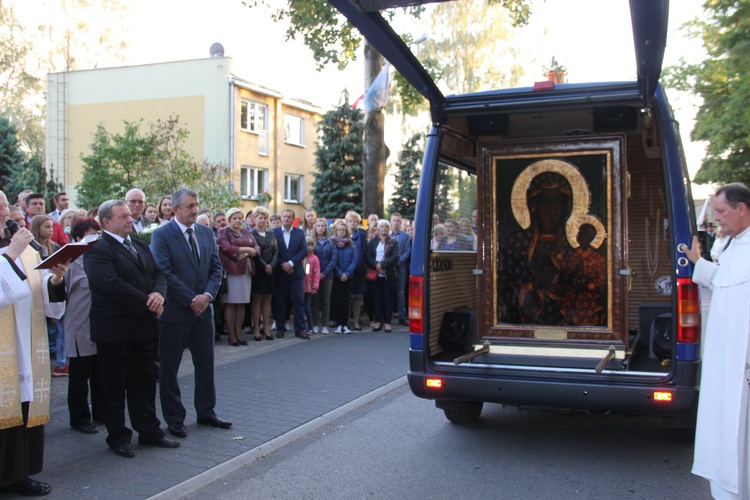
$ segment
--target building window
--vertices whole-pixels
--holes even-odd
[[[240,113],[240,129],[243,131],[258,134],[259,148],[259,154],[264,155],[268,155],[269,146],[268,145],[268,108],[266,105],[242,99]]]
[[[240,190],[240,195],[245,198],[257,199],[257,195],[261,192],[268,192],[268,181],[269,177],[267,169],[263,169],[250,167],[241,167]]]
[[[303,191],[304,188],[303,183],[304,176],[293,174],[285,174],[284,201],[289,203],[293,202],[302,203],[304,198]]]
[[[284,118],[285,132],[285,143],[302,146],[305,146],[304,125],[304,119],[300,117],[291,115],[285,114]]]

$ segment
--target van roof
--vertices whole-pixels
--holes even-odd
[[[408,81],[430,102],[434,122],[438,121],[447,102],[457,98],[466,101],[466,96],[452,96],[446,97],[415,54],[394,28],[396,17],[383,14],[383,10],[401,7],[436,3],[422,0],[330,0],[331,4],[341,12],[363,35],[399,72]],[[661,71],[666,43],[668,22],[669,0],[629,0],[639,96],[645,107],[654,94]],[[393,24],[386,19],[395,19]],[[504,92],[499,95],[509,95]]]

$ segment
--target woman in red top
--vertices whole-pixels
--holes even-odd
[[[248,345],[242,336],[242,326],[245,314],[245,304],[250,303],[252,278],[254,271],[252,267],[253,259],[248,258],[257,256],[256,242],[250,231],[242,227],[244,218],[241,209],[231,208],[227,213],[228,226],[220,230],[217,240],[222,265],[227,274],[228,292],[222,297],[225,304],[224,315],[226,324],[229,331],[229,344],[233,346]],[[257,336],[254,340],[262,340]]]

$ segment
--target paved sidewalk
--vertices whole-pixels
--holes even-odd
[[[408,335],[406,327],[394,327],[394,333],[355,332],[351,335],[315,335],[311,342],[289,337],[255,343],[250,335],[249,346],[231,347],[224,340],[216,344],[217,415],[234,423],[232,430],[220,430],[197,425],[195,411],[192,405],[193,386],[192,365],[187,350],[181,370],[180,382],[188,414],[185,423],[189,434],[179,449],[163,449],[137,445],[137,434],[132,438],[137,457],[128,459],[117,456],[105,445],[106,429],[102,424],[97,435],[86,435],[70,429],[65,397],[67,386],[66,379],[54,379],[50,425],[46,426],[44,471],[35,478],[52,484],[53,492],[49,498],[148,498],[259,446],[405,375],[408,369]],[[157,414],[161,419],[161,412],[157,395]]]

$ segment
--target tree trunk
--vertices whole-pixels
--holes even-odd
[[[386,171],[386,149],[384,141],[384,115],[381,109],[370,111],[365,113],[363,174],[363,210],[362,217],[366,218],[371,212],[377,214],[380,218],[384,218],[384,183]],[[365,72],[365,89],[369,89],[382,68],[382,56],[365,40],[364,52]]]

